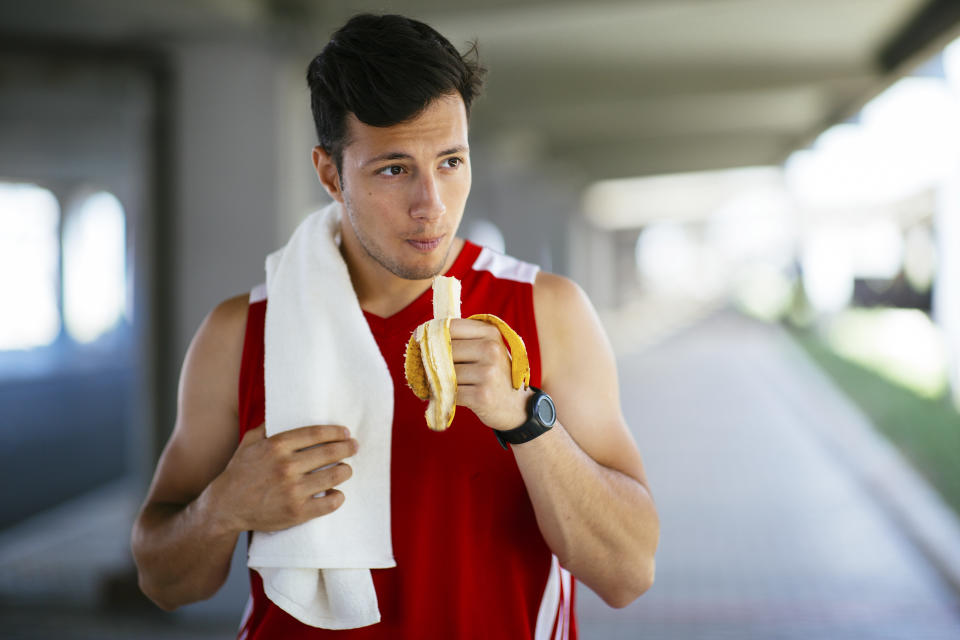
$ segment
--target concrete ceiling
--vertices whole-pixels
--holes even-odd
[[[477,39],[482,59],[490,70],[486,94],[474,109],[473,134],[491,140],[502,153],[571,168],[587,180],[739,166],[778,164],[829,125],[849,116],[930,50],[957,34],[960,4],[955,0],[644,0],[585,3],[559,0],[490,0],[469,5],[427,0],[370,3],[333,0],[175,0],[130,3],[125,0],[76,0],[72,2],[0,0],[0,31],[59,33],[106,39],[156,39],[229,34],[282,41],[308,55],[318,50],[332,29],[360,8],[407,13],[431,23],[461,48]]]
[[[549,9],[507,10],[438,21],[439,26],[460,39],[476,35],[491,70],[487,103],[477,109],[477,125],[485,129],[526,136],[545,158],[559,158],[596,178],[779,163],[831,124],[851,114],[890,81],[880,63],[881,52],[899,36],[924,3],[917,0],[676,0],[621,3],[606,6],[570,4]]]

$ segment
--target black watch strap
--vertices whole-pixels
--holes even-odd
[[[540,389],[530,386],[534,393],[529,399],[527,409],[527,419],[523,424],[516,428],[508,430],[494,430],[494,434],[502,447],[507,450],[507,444],[522,444],[530,441],[550,430],[556,421],[556,411],[551,397]]]

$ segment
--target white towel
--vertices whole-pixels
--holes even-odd
[[[359,452],[349,460],[354,475],[338,487],[345,494],[345,502],[337,511],[283,531],[253,533],[247,564],[262,575],[266,595],[281,608],[308,625],[331,629],[355,628],[380,622],[380,614],[369,568],[395,567],[390,530],[390,450],[393,410],[393,385],[390,373],[361,310],[338,245],[340,206],[334,203],[310,216],[300,224],[285,247],[266,258],[268,302],[265,323],[265,403],[267,436],[312,423],[346,425],[359,443]]]

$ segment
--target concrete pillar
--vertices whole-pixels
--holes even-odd
[[[331,201],[319,181],[313,168],[311,156],[317,137],[310,107],[310,95],[305,76],[307,66],[311,58],[310,54],[293,54],[288,58],[278,61],[278,71],[276,75],[278,161],[276,165],[276,178],[279,185],[276,238],[279,246],[285,243],[302,220],[309,214]]]
[[[597,228],[586,220],[583,216],[572,216],[569,223],[570,232],[569,236],[570,276],[581,285],[597,309],[608,310],[616,308],[618,299],[617,284],[617,257],[615,233]]]
[[[956,153],[960,139],[954,137],[952,141],[954,163],[938,193],[934,223],[938,262],[934,285],[932,306],[934,319],[943,332],[947,349],[949,378],[954,406],[960,411],[960,257],[956,254],[960,246],[960,160]],[[947,84],[952,92],[955,107],[960,107],[960,39],[945,47],[941,55]]]
[[[641,295],[641,287],[637,272],[636,249],[641,229],[622,229],[614,233],[614,240],[616,248],[615,272],[613,285],[615,289],[615,302],[617,307],[623,307]]]
[[[177,363],[172,369],[178,372],[188,345],[205,315],[221,300],[244,292],[264,280],[263,256],[277,246],[277,222],[279,201],[278,140],[279,102],[275,88],[280,67],[278,55],[265,44],[222,42],[186,43],[174,52],[175,86],[174,118],[176,133],[174,157],[175,215],[162,223],[173,224],[172,286],[174,306],[172,352],[166,355]],[[160,429],[168,432],[172,425],[160,425]],[[160,402],[174,402],[175,398],[161,398]]]
[[[957,251],[960,246],[960,167],[955,167],[948,178],[944,181],[938,194],[934,225],[937,247],[937,257],[938,261],[933,294],[933,318],[943,332],[947,348],[949,375],[952,397],[955,405],[960,411],[960,256]]]

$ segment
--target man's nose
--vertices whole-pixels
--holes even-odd
[[[443,215],[447,211],[442,198],[436,174],[425,172],[416,183],[414,197],[410,210],[411,217],[427,221],[435,219]]]

